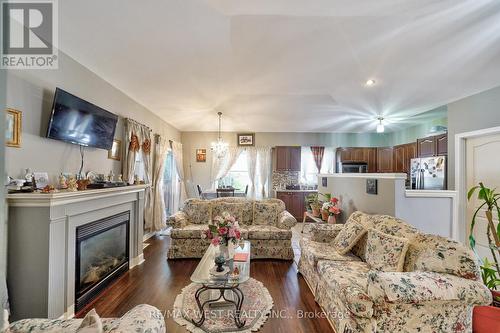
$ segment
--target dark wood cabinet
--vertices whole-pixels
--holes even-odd
[[[368,172],[377,172],[377,155],[376,148],[364,147],[343,147],[337,148],[336,155],[336,159],[337,163],[362,162],[368,163]]]
[[[427,157],[447,155],[448,153],[448,138],[447,134],[440,134],[442,135],[432,136],[420,139],[417,140],[417,153],[418,157]]]
[[[309,192],[288,192],[278,191],[276,197],[281,200],[285,203],[286,210],[290,212],[290,214],[300,221],[302,220],[305,209],[305,197]]]
[[[367,161],[368,165],[368,172],[371,173],[376,173],[377,171],[377,149],[375,148],[365,148],[365,161]]]
[[[389,173],[393,172],[393,147],[380,147],[382,148],[377,148],[377,172],[382,173]]]
[[[416,143],[411,143],[407,144],[399,145],[393,147],[393,172],[400,173],[405,173],[409,174],[410,170],[411,159],[417,157],[417,148]]]
[[[275,148],[276,154],[276,171],[300,171],[301,163],[301,147],[296,147],[280,146]]]

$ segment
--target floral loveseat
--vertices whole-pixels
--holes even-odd
[[[169,217],[167,224],[172,226],[171,237],[171,243],[168,253],[168,258],[172,259],[183,258],[201,258],[210,244],[210,240],[201,238],[202,231],[207,229],[209,221],[214,217],[226,212],[236,217],[240,225],[240,229],[243,239],[251,241],[251,255],[253,259],[263,258],[284,259],[288,260],[294,257],[293,250],[291,244],[292,233],[291,229],[298,221],[286,210],[283,201],[276,199],[253,200],[242,198],[230,198],[219,198],[210,200],[190,199],[186,200],[183,210]]]
[[[156,308],[150,305],[142,304],[133,308],[120,318],[97,318],[102,326],[102,332],[131,333],[165,333],[166,331],[164,318],[161,312]],[[25,319],[17,321],[11,324],[5,333],[22,333],[49,332],[54,333],[59,332],[63,333],[80,332],[99,332],[101,329],[96,329],[95,326],[82,328],[82,322],[88,318],[83,319],[68,319],[64,320],[58,319]]]
[[[317,302],[324,310],[337,333],[350,332],[472,332],[472,310],[474,305],[491,304],[491,293],[481,282],[478,266],[473,253],[462,244],[440,236],[425,234],[397,218],[380,215],[369,215],[355,211],[344,225],[313,225],[309,234],[302,239],[299,269],[314,295]]]

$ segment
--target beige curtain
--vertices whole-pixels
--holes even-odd
[[[136,154],[139,152],[140,148],[139,136],[141,135],[141,125],[133,120],[131,119],[125,119],[125,128],[123,141],[125,146],[124,163],[122,163],[122,168],[123,180],[129,184],[134,184],[135,166]]]
[[[228,147],[226,153],[223,157],[219,159],[214,156],[213,159],[213,167],[212,174],[215,176],[212,181],[215,186],[217,181],[225,177],[228,173],[231,168],[236,162],[239,156],[244,149],[240,147]]]
[[[172,152],[177,172],[180,181],[180,185],[181,197],[180,196],[181,205],[183,204],[187,197],[186,189],[185,184],[185,180],[183,166],[183,151],[182,144],[178,142],[172,141],[171,140],[171,144]]]
[[[257,192],[255,188],[256,179],[257,161],[257,149],[254,147],[248,147],[250,148],[246,148],[247,160],[248,175],[250,180],[248,197],[251,198],[255,198]]]
[[[153,174],[152,165],[152,130],[145,126],[143,124],[140,129],[141,130],[141,134],[140,138],[141,142],[141,149],[143,161],[144,169],[144,181],[146,185],[151,185],[145,189],[145,197],[144,226],[146,230],[151,230],[153,226],[153,205],[154,205],[152,185],[152,172]]]
[[[155,156],[154,161],[153,184],[153,200],[154,202],[153,207],[152,230],[155,231],[159,231],[166,228],[166,220],[164,196],[163,179],[166,155],[168,151],[168,141],[163,138],[159,135],[155,135]]]

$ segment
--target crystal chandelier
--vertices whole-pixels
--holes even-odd
[[[211,149],[214,153],[216,157],[220,159],[224,157],[227,151],[228,145],[226,142],[224,142],[221,136],[221,119],[222,113],[218,112],[219,121],[218,126],[218,137],[216,142],[212,142],[211,145]]]

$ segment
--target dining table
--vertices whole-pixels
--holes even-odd
[[[206,190],[202,192],[202,199],[210,200],[211,199],[217,198],[217,191],[215,190]],[[239,189],[234,189],[234,197],[246,197],[246,193],[243,191]],[[231,191],[233,190],[231,189],[230,189]]]

